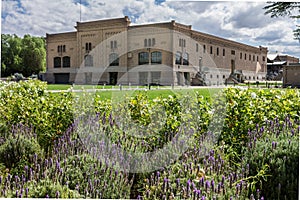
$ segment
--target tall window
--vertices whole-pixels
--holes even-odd
[[[246,61],[247,57],[247,54],[245,53],[244,58]]]
[[[213,54],[213,48],[214,47],[210,46],[210,54]]]
[[[182,65],[181,64],[182,57],[181,52],[176,52],[176,56],[175,63],[176,64]]]
[[[162,53],[157,51],[153,52],[151,54],[151,64],[161,64],[162,62]]]
[[[206,45],[203,45],[203,53],[206,53]]]
[[[151,39],[149,37],[148,42],[148,46],[152,46],[151,43]]]
[[[111,41],[111,49],[116,49],[117,47],[117,41]]]
[[[179,39],[179,46],[182,47],[186,47],[186,40],[184,39]]]
[[[61,66],[61,57],[54,57],[54,68],[60,68]]]
[[[240,59],[242,59],[242,55],[243,56],[241,52],[240,54]]]
[[[92,50],[92,44],[90,43],[86,43],[85,49],[87,52]]]
[[[149,39],[144,39],[144,47],[150,47],[155,46],[155,42],[156,44],[155,39],[155,38],[150,39],[152,38],[147,38]]]
[[[225,56],[225,49],[223,49],[223,56]]]
[[[115,53],[111,53],[109,56],[109,66],[119,66],[119,59],[118,54]]]
[[[147,52],[142,52],[140,53],[139,54],[139,65],[148,64],[149,62],[149,53]]]
[[[57,52],[61,53],[62,52],[66,52],[66,45],[59,45],[57,48]]]
[[[63,56],[63,67],[67,67],[65,68],[70,67],[70,57],[69,56],[65,56],[64,58]]]
[[[217,46],[217,56],[219,56],[219,48]]]
[[[183,65],[189,65],[189,54],[185,52],[184,54],[183,52]]]
[[[84,61],[86,67],[92,67],[93,65],[93,59],[92,55],[86,55]]]

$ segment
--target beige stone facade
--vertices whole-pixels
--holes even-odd
[[[128,17],[87,22],[77,22],[76,31],[68,33],[47,34],[47,71],[44,78],[49,82],[56,83],[98,84],[121,84],[142,85],[149,84],[172,85],[192,85],[197,75],[202,74],[207,85],[216,85],[224,83],[229,76],[237,71],[241,73],[246,80],[260,80],[265,79],[267,58],[267,48],[261,47],[255,47],[192,30],[191,26],[178,23],[174,21],[163,23],[159,23],[143,25],[130,25],[130,21]]]
[[[300,63],[291,63],[288,65],[283,66],[283,86],[285,87],[289,87],[289,86],[293,87],[297,87],[300,88]]]

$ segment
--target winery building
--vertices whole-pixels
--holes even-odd
[[[50,83],[102,84],[144,85],[148,84],[171,85],[217,85],[222,84],[231,79],[235,81],[250,80],[261,80],[265,79],[267,67],[267,47],[255,47],[193,30],[191,26],[178,23],[174,21],[169,22],[138,25],[131,25],[130,20],[127,16],[122,18],[83,22],[77,22],[74,32],[51,34],[46,34],[47,52],[47,70],[45,74],[45,80]]]

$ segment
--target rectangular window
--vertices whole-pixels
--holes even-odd
[[[86,55],[84,61],[85,67],[93,67],[93,59],[92,55]]]
[[[225,56],[225,49],[223,49],[223,56]]]
[[[242,53],[240,53],[240,59],[242,59]]]
[[[147,52],[142,52],[140,53],[139,54],[139,65],[148,64],[149,64],[149,53]]]
[[[151,83],[159,84],[160,83],[161,73],[162,72],[156,71],[158,72],[155,71],[153,72],[151,72]]]
[[[162,62],[162,53],[157,51],[153,52],[151,54],[151,64],[161,64]]]
[[[255,61],[255,55],[253,55],[252,61]]]
[[[246,61],[247,57],[247,54],[245,53],[244,58]]]
[[[210,46],[210,54],[213,54],[213,48],[214,47]]]
[[[61,66],[61,57],[55,57],[54,60],[54,68],[60,68]]]
[[[231,50],[231,55],[235,55],[235,51],[233,50]]]
[[[86,43],[85,46],[86,51],[91,51],[92,49],[92,44],[90,43]]]
[[[206,53],[206,45],[203,45],[203,53]]]
[[[70,57],[69,56],[65,56],[64,58],[63,56],[63,67],[68,68],[70,67]]]
[[[249,61],[251,61],[251,55],[249,53]]]
[[[182,57],[182,56],[181,52],[176,52],[175,64],[177,64],[181,65]]]
[[[183,52],[183,65],[189,65],[189,54],[185,52],[184,54]]]
[[[217,48],[217,56],[219,56],[219,48]]]

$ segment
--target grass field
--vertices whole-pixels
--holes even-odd
[[[67,91],[72,88],[72,89],[77,91],[80,90],[86,90],[90,92],[91,89],[97,89],[94,91],[98,98],[102,100],[109,99],[114,99],[123,98],[126,96],[134,96],[140,92],[145,93],[148,97],[148,99],[153,99],[157,97],[165,98],[169,96],[184,94],[193,94],[197,92],[201,95],[206,98],[212,98],[213,94],[221,90],[221,88],[213,88],[205,87],[201,88],[197,87],[176,87],[172,88],[171,86],[151,86],[151,90],[146,86],[123,86],[99,85],[74,85],[62,84],[48,84],[48,91]],[[258,87],[252,82],[250,88],[255,89],[262,88],[263,85],[261,82]],[[244,84],[239,85],[240,86],[246,87],[250,85]],[[263,87],[263,88],[268,89],[267,87]]]

